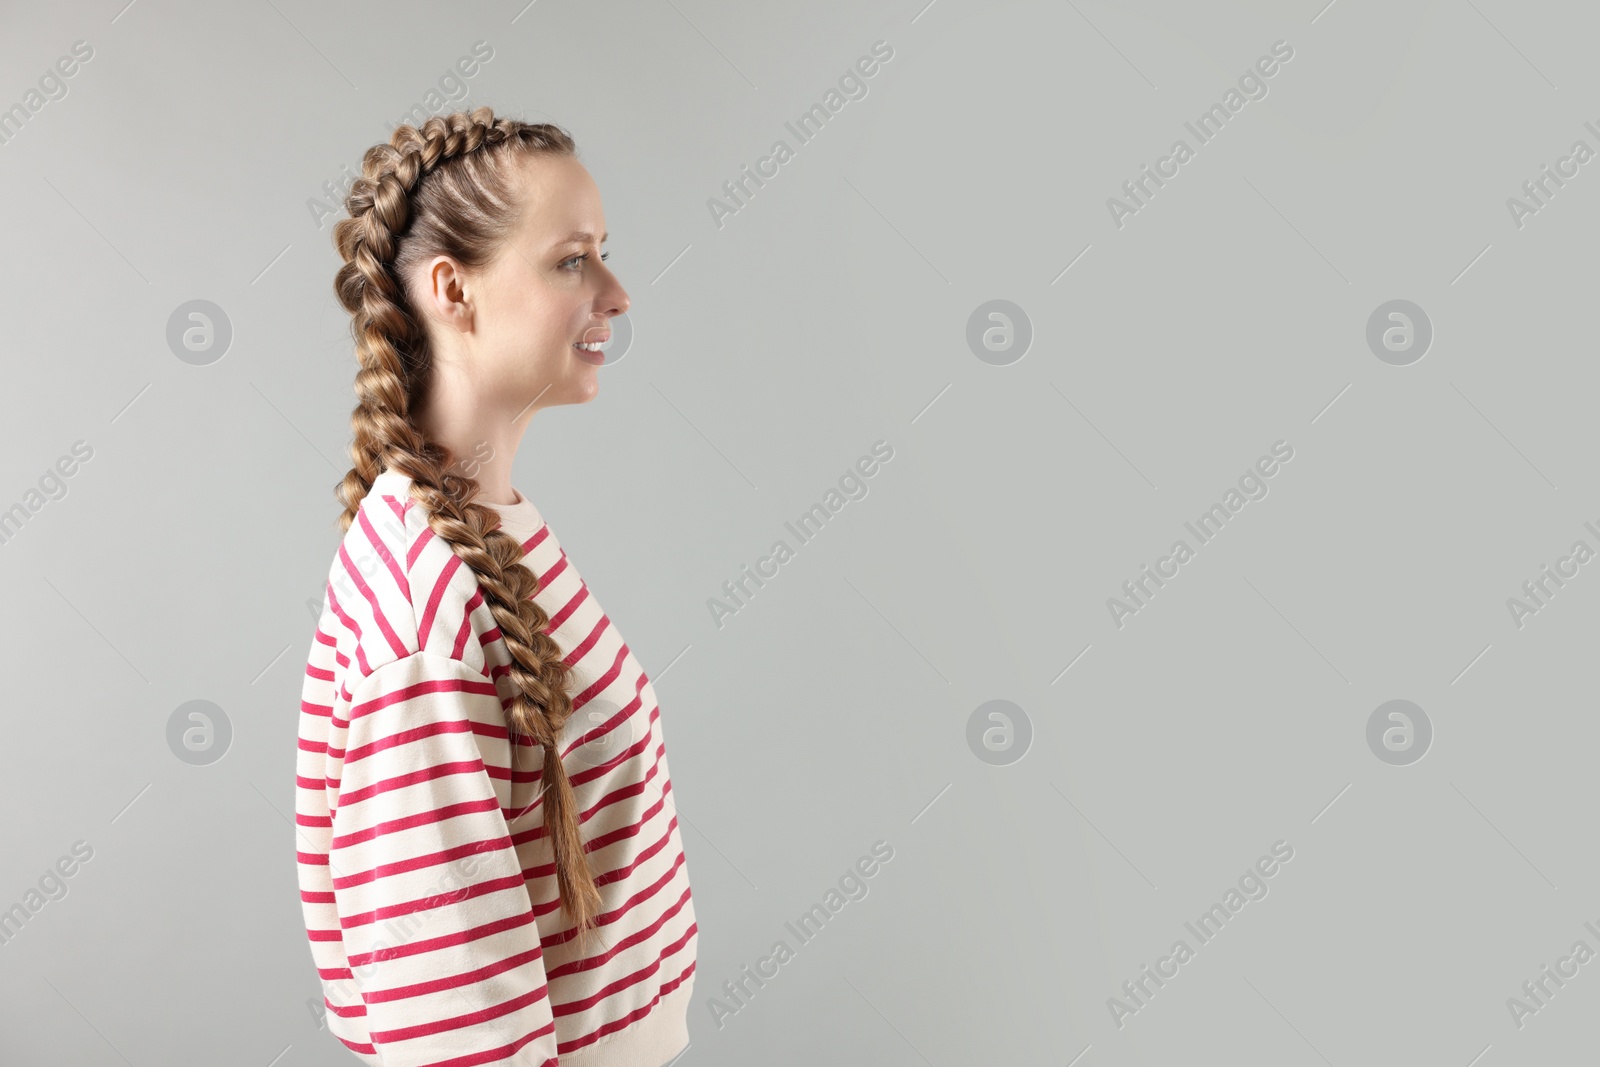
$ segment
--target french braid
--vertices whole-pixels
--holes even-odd
[[[518,215],[513,166],[527,153],[576,154],[573,139],[558,126],[496,117],[488,106],[398,126],[388,141],[369,148],[344,204],[348,215],[333,226],[333,240],[343,260],[333,288],[350,315],[360,369],[353,384],[359,401],[352,413],[352,467],[335,490],[345,508],[339,524],[347,532],[377,475],[392,468],[413,480],[412,499],[422,506],[433,534],[444,541],[474,574],[511,655],[509,676],[515,696],[506,716],[515,754],[517,735],[527,736],[543,748],[544,825],[552,843],[560,898],[583,942],[597,914],[601,899],[583,848],[576,799],[560,757],[558,737],[573,708],[567,688],[569,672],[556,641],[545,632],[550,617],[533,599],[540,580],[523,565],[521,543],[498,528],[498,513],[473,501],[480,484],[460,471],[445,446],[426,440],[409,414],[426,394],[432,361],[428,338],[403,282],[413,265],[443,253],[472,269],[491,261]]]

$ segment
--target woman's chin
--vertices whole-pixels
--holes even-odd
[[[568,403],[582,404],[591,401],[598,393],[598,366],[584,364],[572,383],[571,398]]]

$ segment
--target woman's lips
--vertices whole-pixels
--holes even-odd
[[[574,343],[573,350],[579,358],[590,364],[598,366],[605,364],[605,353],[604,349],[592,351],[582,348]],[[606,338],[602,343],[608,342],[610,338]]]

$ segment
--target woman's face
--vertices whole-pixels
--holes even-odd
[[[533,155],[524,158],[521,173],[522,215],[496,260],[464,281],[471,328],[444,331],[452,348],[465,348],[446,357],[469,368],[474,393],[513,413],[587,401],[596,396],[599,353],[585,354],[574,346],[581,341],[606,341],[610,335],[610,319],[630,308],[629,295],[602,261],[606,227],[598,189],[584,166],[571,156]]]

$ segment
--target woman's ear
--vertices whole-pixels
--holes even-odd
[[[465,274],[456,262],[448,256],[435,256],[425,265],[421,288],[423,311],[442,325],[463,331],[470,330],[472,326],[474,306],[468,294]]]

